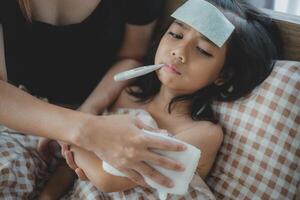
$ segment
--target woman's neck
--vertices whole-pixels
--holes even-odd
[[[89,17],[94,11],[101,3],[101,0],[91,0],[87,1],[83,0],[32,0],[30,5],[33,19],[41,22],[46,23],[57,26],[64,25],[68,25],[73,24],[80,23]]]

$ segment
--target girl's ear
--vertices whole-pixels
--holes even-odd
[[[219,76],[214,82],[214,83],[216,86],[220,86],[226,83],[225,82],[225,81],[222,76]]]

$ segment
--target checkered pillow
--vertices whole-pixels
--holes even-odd
[[[224,141],[215,164],[207,181],[217,198],[234,199],[296,199],[296,193],[300,183],[300,73],[300,63],[289,61],[278,61],[271,75],[257,88],[246,98],[230,103],[215,103],[214,108],[225,131]]]

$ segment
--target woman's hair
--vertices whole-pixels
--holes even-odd
[[[223,85],[219,86],[212,84],[200,89],[192,94],[178,96],[173,98],[169,104],[168,109],[170,113],[176,102],[186,100],[191,102],[189,110],[192,120],[207,120],[216,122],[210,105],[213,100],[222,101],[232,101],[244,96],[265,80],[272,70],[276,59],[280,58],[281,54],[281,41],[278,29],[273,21],[266,15],[260,12],[250,4],[243,0],[206,0],[218,8],[236,28],[228,40],[228,45],[225,63],[220,73],[225,82]],[[155,73],[153,72],[136,80],[131,86],[138,86],[139,91],[128,89],[127,91],[141,102],[145,102],[151,100],[159,91],[161,84]],[[151,59],[152,63],[154,59],[154,54],[152,51]]]
[[[30,3],[29,1],[31,0],[18,0],[20,8],[27,21],[31,22],[32,20],[32,15],[30,7]]]

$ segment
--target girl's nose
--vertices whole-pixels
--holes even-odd
[[[177,50],[172,50],[171,53],[172,57],[176,57],[174,58],[177,59],[182,63],[185,63],[186,61],[186,57],[182,49],[175,49]]]

